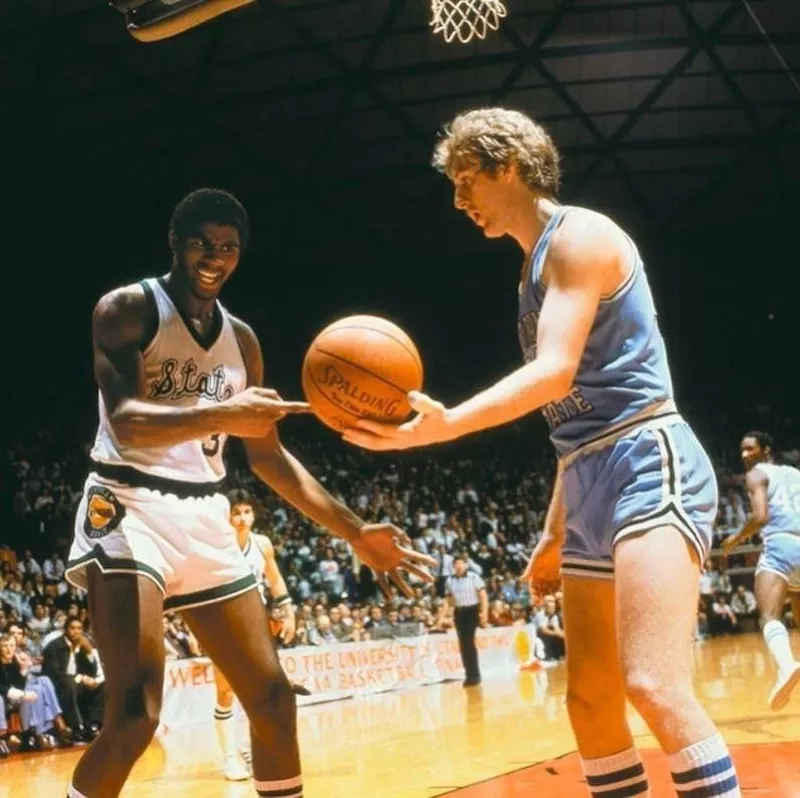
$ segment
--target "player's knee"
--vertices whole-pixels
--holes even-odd
[[[625,690],[628,699],[641,715],[646,718],[651,718],[669,712],[671,707],[679,705],[679,694],[686,692],[688,688],[672,675],[664,675],[645,668],[638,667],[629,670],[624,674]]]
[[[245,708],[248,719],[255,735],[263,740],[269,740],[276,736],[281,737],[285,736],[287,731],[295,727],[296,723],[296,699],[287,678],[283,674],[278,678],[272,680],[248,700]]]
[[[131,687],[124,691],[120,705],[108,713],[104,731],[113,733],[115,744],[119,746],[120,754],[124,759],[126,752],[132,756],[138,757],[152,739],[158,726],[161,706],[161,693],[157,686],[143,683]]]

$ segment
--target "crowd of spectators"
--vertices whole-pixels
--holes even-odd
[[[452,574],[454,554],[462,552],[487,583],[490,626],[534,624],[543,643],[546,659],[557,660],[564,656],[561,596],[533,597],[520,576],[541,531],[555,467],[543,434],[517,426],[466,444],[400,458],[368,456],[333,439],[302,438],[288,445],[328,489],[368,521],[392,522],[407,530],[416,548],[436,558],[435,583],[430,587],[412,579],[414,598],[380,594],[369,570],[359,566],[347,544],[317,527],[263,486],[249,471],[242,450],[232,443],[229,453],[229,486],[247,488],[257,499],[257,530],[272,537],[278,563],[297,607],[297,634],[291,645],[312,646],[414,634],[447,632],[453,625],[452,609],[444,596],[444,582]],[[0,465],[0,524],[0,732],[0,756],[15,747],[45,747],[91,740],[102,724],[103,667],[94,648],[85,595],[64,580],[65,560],[77,505],[88,466],[88,446],[66,445],[54,431],[43,431],[5,448]],[[712,560],[702,578],[697,635],[727,634],[755,626],[755,600],[741,568],[726,572],[720,560]],[[721,499],[714,545],[742,526],[748,508],[735,456],[718,456]],[[165,647],[169,658],[197,657],[203,651],[179,614],[164,616]],[[269,622],[277,628],[279,612]]]

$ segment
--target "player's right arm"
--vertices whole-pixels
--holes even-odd
[[[769,482],[767,475],[760,468],[753,468],[747,473],[746,482],[751,509],[751,514],[747,519],[744,526],[738,533],[727,538],[722,545],[723,554],[727,555],[736,547],[757,533],[767,522],[769,518],[769,514],[767,490]]]
[[[548,593],[560,580],[561,550],[565,536],[566,511],[563,494],[563,479],[560,467],[556,474],[551,501],[546,516],[543,532],[531,555],[530,560],[521,578],[529,582],[534,593],[541,595]]]
[[[177,407],[147,399],[142,351],[153,322],[153,310],[141,286],[133,285],[114,290],[101,298],[94,310],[92,326],[94,373],[114,434],[121,445],[140,447],[169,446],[222,433],[245,437],[262,437],[279,420],[288,413],[306,411],[305,403],[283,402],[274,391],[261,388],[252,388],[216,405],[193,407]]]

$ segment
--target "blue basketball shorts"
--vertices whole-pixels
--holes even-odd
[[[773,533],[765,538],[763,550],[756,568],[756,575],[761,572],[770,572],[776,574],[785,580],[792,591],[800,591],[800,534],[786,533]]]
[[[566,506],[566,534],[562,554],[562,573],[569,575],[613,579],[613,548],[621,540],[629,536],[643,534],[657,527],[672,526],[679,530],[696,551],[701,564],[705,562],[711,546],[712,532],[718,505],[718,487],[710,459],[689,426],[676,414],[673,421],[660,425],[647,423],[602,447],[565,461],[562,472],[564,502]]]

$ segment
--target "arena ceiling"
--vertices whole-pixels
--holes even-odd
[[[215,182],[238,191],[256,217],[270,220],[282,241],[317,257],[339,257],[364,243],[388,251],[443,231],[442,241],[472,246],[478,239],[451,208],[448,184],[427,165],[438,128],[459,110],[489,104],[502,104],[528,111],[548,127],[565,156],[564,200],[599,204],[638,225],[660,230],[706,225],[797,205],[800,165],[800,96],[741,0],[508,0],[509,15],[498,31],[472,45],[446,44],[428,29],[429,10],[424,0],[262,0],[171,40],[143,45],[126,35],[121,16],[99,0],[8,0],[0,5],[0,100],[5,110],[1,136],[7,218],[58,213],[68,204],[102,213],[139,214],[173,201],[184,187]],[[800,2],[796,0],[749,0],[791,69],[800,66]],[[40,208],[45,194],[58,200]]]

